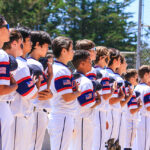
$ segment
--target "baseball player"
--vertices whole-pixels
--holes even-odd
[[[77,50],[85,50],[89,52],[91,61],[94,61],[96,58],[96,52],[95,43],[93,41],[86,39],[82,39],[84,40],[79,40],[76,42],[76,46],[75,46]],[[96,71],[94,67],[93,66],[89,72],[87,72],[86,76],[91,80],[93,81],[97,79],[97,76]],[[92,130],[89,132],[94,133],[94,130],[96,126],[95,124],[89,124],[94,126],[91,128],[91,126],[89,126],[89,130],[90,129]],[[95,116],[94,111],[91,120],[92,122],[95,122]],[[91,143],[93,141],[91,137],[91,141],[88,141]],[[87,126],[88,126],[88,125],[86,122]],[[92,120],[93,118],[93,121]]]
[[[13,123],[14,119],[9,106],[10,103],[9,94],[16,90],[18,87],[18,86],[12,76],[10,76],[10,64],[9,57],[5,51],[1,49],[4,43],[9,41],[9,26],[6,21],[4,17],[0,15],[0,130],[0,149],[3,150],[12,150],[13,147],[12,142],[12,136],[11,127]]]
[[[123,88],[118,87],[117,91],[116,89],[115,91],[111,98],[109,99],[109,103],[111,106],[111,111],[108,112],[108,114],[110,118],[108,120],[112,121],[109,124],[108,137],[109,139],[113,139],[117,140],[119,136],[119,128],[121,116],[121,107],[120,100],[121,102],[123,98],[124,99],[125,94],[124,93],[122,89]],[[118,50],[111,48],[110,50],[109,48],[110,60],[108,66],[109,67],[105,70],[108,72],[109,76],[110,77],[114,79],[117,83],[118,86],[119,81],[117,80],[117,76],[115,72],[118,67],[120,66],[120,54]]]
[[[50,138],[50,142],[51,150],[68,150],[72,137],[74,126],[74,118],[77,112],[78,104],[76,100],[77,97],[81,94],[78,90],[78,88],[77,87],[77,91],[73,92],[72,81],[72,75],[71,71],[67,68],[67,63],[72,60],[73,56],[73,45],[72,40],[66,37],[60,37],[62,36],[55,38],[52,43],[52,47],[53,53],[56,59],[54,62],[53,67],[53,77],[52,79],[50,88],[53,94],[53,97],[50,102],[51,102],[51,111],[49,123],[48,127]]]
[[[140,111],[141,115],[141,121],[139,123],[137,131],[137,140],[138,150],[149,150],[150,148],[150,132],[149,128],[150,120],[150,86],[149,88],[148,84],[150,81],[150,70],[149,66],[145,65],[144,65],[140,67],[138,71],[138,74],[141,81],[136,87],[135,90],[135,92],[139,92],[140,94],[140,98],[142,102],[143,107],[142,107]]]
[[[94,136],[93,138],[94,118],[93,114],[94,115],[95,115],[94,108],[98,105],[100,104],[100,97],[97,101],[95,98],[95,93],[93,85],[91,80],[90,80],[85,76],[87,72],[89,72],[90,71],[92,66],[91,63],[90,55],[87,51],[83,50],[79,50],[75,52],[73,59],[73,64],[75,67],[80,76],[76,81],[78,84],[81,91],[81,95],[77,98],[79,105],[79,110],[78,115],[75,120],[75,126],[74,133],[75,131],[75,136],[72,141],[73,145],[73,148],[71,149],[77,150],[75,149],[82,150],[91,150],[92,148],[93,142]]]
[[[137,93],[133,92],[133,96],[132,97],[128,103],[127,120],[127,126],[126,147],[125,145],[126,149],[124,150],[132,150],[133,146],[135,142],[135,138],[137,134],[137,127],[139,120],[139,110],[141,109],[142,105],[140,105],[139,100],[139,96],[141,96]],[[127,71],[125,75],[125,80],[128,81],[128,85],[136,86],[138,81],[138,74],[136,70],[137,69],[131,69],[127,70]],[[128,89],[126,89],[127,94],[128,93]]]
[[[107,139],[106,138],[106,121],[108,126],[107,117],[107,111],[109,108],[109,101],[108,101],[111,96],[112,96],[114,89],[111,89],[109,81],[109,76],[104,67],[107,67],[109,60],[109,53],[107,48],[102,46],[98,46],[97,48],[96,46],[96,52],[95,69],[98,71],[102,74],[102,78],[96,80],[99,81],[102,85],[102,89],[99,93],[101,96],[101,105],[100,105],[96,107],[95,116],[95,122],[94,135],[93,146],[93,150],[104,150],[105,148],[105,143]]]
[[[49,34],[43,31],[32,31],[31,34],[32,48],[28,59],[27,60],[28,65],[31,66],[35,65],[36,66],[41,69],[42,73],[42,74],[40,77],[41,82],[40,85],[37,85],[38,89],[39,89],[38,98],[37,98],[31,101],[34,105],[34,118],[35,120],[32,132],[32,139],[29,145],[30,145],[30,150],[41,150],[44,138],[45,133],[48,123],[48,112],[50,112],[50,101],[48,101],[52,98],[52,94],[49,89],[49,85],[47,83],[50,78],[51,78],[49,70],[48,71],[49,78],[48,76],[48,79],[44,72],[44,70],[42,64],[38,61],[40,58],[41,57],[45,57],[48,50],[49,45],[51,44],[51,40]],[[37,78],[36,80],[38,80]]]
[[[76,50],[87,50],[90,54],[91,61],[94,61],[96,58],[96,52],[95,43],[93,41],[85,39],[81,40],[79,40],[77,41],[75,46],[76,48]],[[85,75],[91,80],[96,80],[96,73],[94,68],[92,66],[92,69]]]
[[[117,73],[116,72],[117,81],[118,83],[122,83],[122,86],[121,87],[125,94],[125,98],[120,101],[121,109],[122,107],[121,113],[121,117],[119,125],[119,137],[118,137],[120,145],[121,145],[121,149],[123,149],[125,147],[125,143],[127,130],[127,104],[130,100],[133,95],[133,91],[132,87],[128,86],[126,88],[128,88],[128,94],[126,94],[125,90],[125,83],[122,77],[121,76],[125,73],[126,73],[127,64],[125,59],[124,56],[123,57],[120,53],[120,67],[118,67],[116,71]]]
[[[18,30],[22,36],[21,40],[23,40],[23,43],[22,42],[21,45],[23,44],[23,49],[21,47],[22,55],[19,57],[17,57],[18,67],[18,68],[15,73],[14,77],[15,77],[17,82],[19,86],[17,90],[17,92],[15,100],[11,105],[11,108],[15,116],[14,129],[14,150],[21,149],[29,149],[28,146],[29,146],[29,142],[31,138],[32,129],[34,120],[33,115],[33,106],[31,102],[31,99],[36,97],[37,95],[37,91],[38,91],[32,79],[31,78],[29,69],[27,64],[27,60],[25,58],[26,54],[31,50],[31,47],[30,34],[28,29],[19,27],[21,28],[17,28],[17,32]],[[10,38],[15,39],[16,34],[12,34],[11,32],[12,37]],[[11,41],[10,45],[12,43]],[[18,50],[17,48],[16,52]]]

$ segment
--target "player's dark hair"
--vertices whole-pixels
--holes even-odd
[[[51,45],[51,38],[49,34],[47,32],[43,31],[32,31],[31,34],[32,48],[30,53],[32,53],[32,51],[34,51],[37,41],[41,47],[45,44]]]
[[[120,54],[119,50],[118,50],[114,48],[109,48],[108,51],[109,49],[109,54],[110,60],[108,66],[111,66],[112,65],[114,60],[118,60],[120,56]]]
[[[5,21],[5,17],[0,14],[0,26],[2,26],[3,25]]]
[[[77,41],[75,46],[76,50],[89,50],[95,47],[95,43],[93,41],[86,39],[82,39],[84,40],[79,40]]]
[[[124,76],[125,80],[129,81],[131,77],[135,77],[136,74],[137,76],[138,72],[136,69],[128,69],[125,74]]]
[[[123,64],[125,60],[125,58],[121,53],[120,55],[120,63]]]
[[[31,30],[29,28],[25,27],[22,27],[20,26],[15,29],[18,30],[21,34],[23,38],[23,42],[25,42],[25,39],[30,37],[31,33]]]
[[[17,41],[18,42],[21,38],[22,40],[22,36],[20,32],[14,29],[12,30],[11,30],[10,34],[10,38],[9,42],[5,42],[3,46],[3,49],[6,50],[11,48],[11,44],[13,41]]]
[[[96,49],[96,58],[95,63],[96,65],[99,61],[100,57],[104,57],[107,56],[109,61],[109,52],[107,48],[108,47],[101,46],[97,46]]]
[[[75,68],[77,69],[82,61],[86,61],[86,60],[90,55],[88,51],[84,50],[76,50],[73,58],[72,62]]]
[[[150,73],[150,66],[146,65],[143,65],[139,68],[138,73],[139,77],[142,79],[146,73]]]
[[[71,45],[72,43],[73,45],[73,42],[70,38],[61,36],[57,37],[52,41],[52,50],[55,57],[57,58],[61,57],[60,56],[63,48],[65,48],[68,52]]]

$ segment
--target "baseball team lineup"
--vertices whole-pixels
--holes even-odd
[[[48,33],[44,31],[33,31],[26,27],[20,26],[11,29],[4,16],[0,15],[0,150],[42,150],[42,147],[46,130],[48,130],[50,147],[49,150],[150,150],[150,130],[149,126],[150,122],[150,66],[146,65],[142,65],[138,70],[134,69],[127,69],[128,65],[125,58],[118,49],[101,46],[96,46],[94,42],[88,39],[81,39],[72,42],[71,37],[59,36],[52,39]],[[49,47],[53,52],[48,54]]]

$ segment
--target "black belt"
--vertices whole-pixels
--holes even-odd
[[[41,109],[43,112],[48,113],[50,113],[45,109]],[[34,110],[35,112],[36,108],[35,106],[33,110]]]
[[[6,101],[7,104],[11,104],[11,101]]]

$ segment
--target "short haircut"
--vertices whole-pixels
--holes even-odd
[[[120,63],[123,64],[125,60],[125,58],[121,53],[120,55]]]
[[[124,76],[125,80],[129,81],[131,77],[135,77],[136,74],[137,76],[138,72],[136,69],[128,69],[125,74]]]
[[[17,41],[18,42],[21,38],[22,40],[22,36],[20,32],[15,29],[12,29],[10,33],[10,38],[9,42],[5,42],[3,46],[3,49],[6,50],[11,48],[11,44],[13,41]]]
[[[72,62],[75,68],[77,69],[82,61],[85,61],[89,56],[90,58],[90,55],[88,51],[84,50],[76,50],[73,58]]]
[[[25,42],[25,39],[30,37],[31,33],[31,30],[29,28],[25,27],[22,27],[20,26],[16,28],[21,34],[23,38],[23,42]]]
[[[6,20],[5,21],[4,15],[3,17],[0,13],[0,26],[2,26]]]
[[[96,46],[96,58],[95,63],[98,63],[99,61],[100,56],[101,57],[108,56],[109,59],[109,52],[107,48],[107,47],[102,46],[98,46],[97,48]]]
[[[77,41],[75,46],[76,50],[89,50],[95,47],[95,43],[93,41],[86,39],[82,39],[84,40],[79,40]]]
[[[30,53],[34,50],[37,42],[39,42],[40,47],[41,46],[45,44],[51,45],[51,39],[50,35],[46,32],[42,31],[32,31],[31,34],[32,48]]]
[[[109,49],[109,54],[110,60],[108,66],[110,66],[114,63],[113,62],[115,59],[118,60],[120,56],[120,54],[119,50],[118,50],[114,48],[109,48],[108,51]]]
[[[150,73],[150,66],[146,65],[143,65],[139,68],[138,73],[139,77],[142,79],[146,73]]]
[[[52,50],[55,57],[58,58],[60,57],[63,47],[64,48],[68,51],[70,47],[73,43],[73,42],[70,38],[62,36],[58,36],[60,37],[56,37],[52,42]]]

